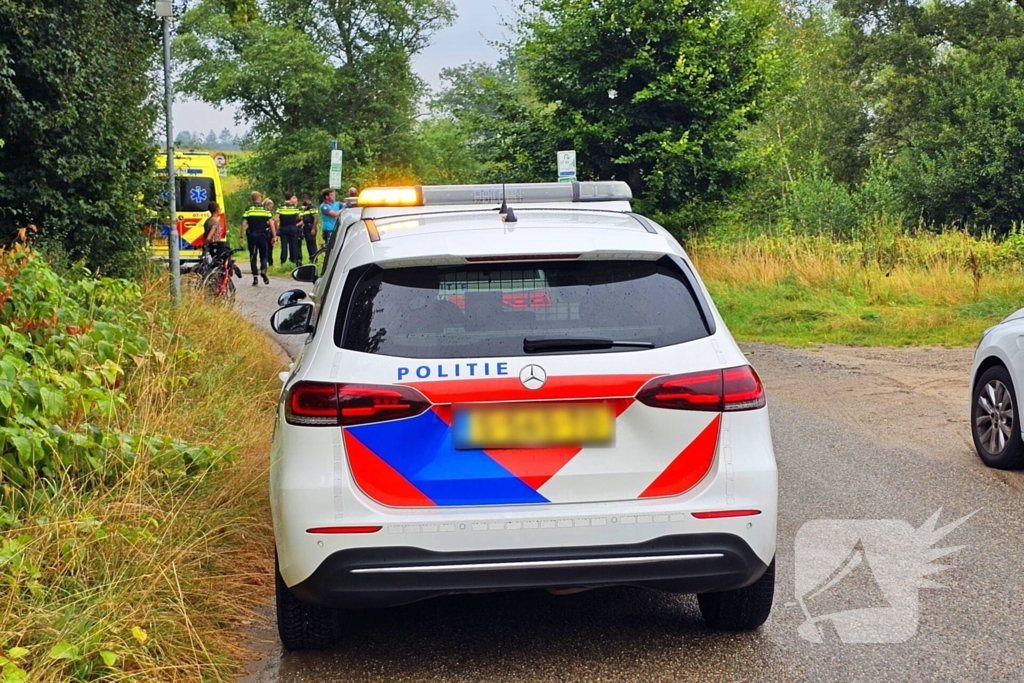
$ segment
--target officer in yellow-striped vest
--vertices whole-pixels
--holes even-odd
[[[277,211],[276,222],[281,243],[280,262],[284,266],[290,259],[297,266],[302,265],[302,256],[300,243],[302,223],[302,210],[298,207],[296,195],[286,192],[284,204]]]
[[[273,225],[273,213],[264,207],[262,194],[254,191],[251,195],[252,205],[244,212],[241,228],[241,237],[247,241],[249,250],[251,271],[253,276],[253,286],[258,285],[258,276],[262,276],[265,285],[270,283],[267,273],[273,243],[276,239],[276,235]],[[259,270],[257,270],[257,258],[259,258]]]
[[[313,262],[317,249],[317,218],[319,214],[319,209],[312,201],[311,197],[307,192],[301,195],[300,208],[302,211],[302,234],[304,238],[310,262]]]

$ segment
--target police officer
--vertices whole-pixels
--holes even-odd
[[[276,234],[273,227],[273,214],[265,208],[261,192],[252,192],[251,197],[252,205],[244,212],[241,228],[241,237],[247,241],[249,250],[251,271],[253,275],[253,286],[258,286],[258,274],[262,276],[265,285],[270,283],[267,273],[273,243],[276,239]],[[259,260],[259,270],[257,270],[257,256]]]
[[[263,202],[264,208],[271,213],[272,216],[276,216],[274,209],[274,203],[270,198],[266,198]],[[276,235],[278,230],[278,225],[276,217],[272,217],[270,225],[272,233]],[[272,243],[269,255],[269,266],[273,268],[274,264],[273,243]]]
[[[324,233],[324,252],[326,255],[324,259],[325,264],[331,257],[331,238],[334,234],[334,230],[338,225],[338,218],[345,210],[345,203],[337,201],[337,196],[334,190],[329,187],[321,193],[321,228]]]
[[[279,209],[275,218],[281,242],[280,261],[283,266],[290,259],[298,266],[302,264],[302,258],[300,242],[300,222],[303,211],[298,207],[296,195],[286,192],[284,203]]]
[[[312,262],[317,249],[317,217],[319,213],[318,208],[312,201],[311,196],[307,193],[301,194],[301,201],[300,205],[302,222],[302,234],[305,240],[310,262]]]

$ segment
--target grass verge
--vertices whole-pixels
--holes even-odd
[[[112,417],[107,427],[136,435],[161,434],[210,447],[231,457],[219,467],[167,484],[145,457],[132,464],[115,483],[86,492],[66,480],[53,496],[0,531],[0,618],[0,682],[32,681],[218,681],[231,679],[245,651],[238,632],[271,593],[273,546],[265,481],[269,465],[269,433],[279,389],[280,351],[260,332],[228,308],[189,298],[176,311],[165,310],[166,282],[153,281],[144,295],[144,308],[153,314],[149,338],[156,352],[130,372],[124,384],[130,410]]]
[[[942,234],[890,235],[884,240],[865,239],[840,243],[825,237],[789,236],[758,236],[720,241],[712,236],[692,238],[686,246],[733,334],[739,339],[797,345],[828,343],[868,346],[939,345],[966,346],[975,344],[983,330],[1024,305],[1024,277],[1018,238],[998,243],[989,238],[975,238],[957,231]]]

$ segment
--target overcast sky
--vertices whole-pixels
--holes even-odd
[[[501,23],[502,16],[508,17],[511,12],[508,0],[453,0],[459,17],[455,25],[437,34],[431,46],[414,59],[414,68],[432,89],[438,87],[440,71],[445,68],[460,65],[470,61],[483,62],[495,62],[500,54],[489,45],[489,41],[500,41],[506,37],[506,32]],[[246,126],[234,124],[234,110],[228,108],[220,110],[199,102],[176,102],[175,107],[175,129],[196,131],[205,133],[212,129],[219,133],[224,127],[240,133],[246,131]]]

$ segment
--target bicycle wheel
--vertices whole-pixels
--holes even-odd
[[[207,274],[202,283],[201,290],[210,298],[233,297],[235,288],[229,272],[222,270],[217,270]]]

